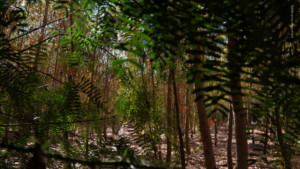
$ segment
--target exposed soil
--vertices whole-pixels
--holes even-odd
[[[219,127],[217,137],[217,146],[215,146],[214,127],[212,126],[210,127],[215,157],[217,168],[222,169],[227,169],[227,145],[228,131],[225,125]],[[190,139],[191,151],[191,155],[186,155],[188,159],[187,166],[188,169],[200,169],[205,168],[204,161],[204,156],[202,152],[202,144],[201,144],[199,135],[196,131],[196,134]],[[260,143],[258,138],[259,138],[258,134],[263,132],[255,128],[254,132],[256,140],[254,145],[252,144],[252,140],[248,139],[248,152],[249,154],[253,153],[258,154],[264,157],[267,157],[268,160],[277,160],[273,155],[277,152],[273,144],[269,139],[268,142],[269,149],[267,150],[271,153],[264,156],[262,151],[254,151],[254,149],[258,149],[263,150],[263,144]],[[269,169],[280,168],[278,165],[272,164],[267,165],[260,157],[256,156],[249,156],[248,159],[254,159],[258,161],[249,167],[249,169]],[[237,166],[236,165],[236,156],[237,158],[236,146],[235,133],[233,128],[232,143],[232,155],[233,167]],[[162,158],[165,160],[167,147],[166,144],[162,144],[161,149],[162,154]],[[300,168],[300,159],[298,155],[293,161],[295,168]],[[126,131],[126,127],[121,128],[123,135],[128,136],[130,134]],[[133,143],[131,146],[135,146]]]
[[[219,127],[217,137],[217,146],[215,146],[214,127],[210,126],[213,145],[217,168],[224,169],[228,168],[227,165],[227,135],[228,131],[225,125]],[[202,151],[202,143],[201,145],[199,134],[196,132],[192,138],[190,137],[191,154],[189,155],[186,154],[187,162],[187,169],[200,169],[205,168],[204,161],[204,157]],[[253,156],[249,156],[249,159],[254,159],[258,161],[249,167],[249,169],[254,169],[281,168],[273,164],[268,165],[262,161],[260,157]],[[252,140],[250,140],[249,138],[248,143],[248,150],[249,154],[254,153],[264,156],[262,151],[254,151],[254,149],[263,149],[263,145],[257,139],[253,147]],[[233,129],[232,144],[232,160],[235,168],[236,160],[236,146],[235,133]],[[269,153],[265,156],[269,160],[277,160],[273,155],[277,152],[270,140],[268,142],[270,155]],[[123,125],[119,131],[119,136],[124,136],[130,138],[130,134],[128,131],[127,125]],[[163,143],[160,150],[161,152],[163,161],[165,161],[167,147],[165,143]],[[300,168],[300,159],[298,155],[297,155],[293,162],[294,168]],[[96,146],[97,144],[95,140],[97,134],[92,134],[88,144]],[[136,148],[138,150],[142,150],[138,145],[131,141],[129,146]],[[73,137],[69,137],[69,141],[73,144],[77,144],[72,140],[76,140],[77,136],[73,135]],[[107,137],[112,137],[112,132],[111,128],[107,128]],[[263,132],[255,128],[254,132],[256,138],[258,138],[258,134]],[[64,164],[61,162],[59,162],[55,165],[59,168],[63,167]],[[78,135],[83,135],[76,131],[75,134]],[[17,162],[15,167],[19,167],[19,163]],[[77,168],[81,165],[76,165]],[[101,159],[104,160],[110,160],[108,159]],[[83,158],[82,156],[78,158]],[[174,155],[172,158],[174,159]]]

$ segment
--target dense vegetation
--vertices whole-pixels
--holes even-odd
[[[300,63],[298,44],[299,28],[299,3],[295,0],[284,1],[268,0],[229,0],[219,1],[203,0],[199,1],[177,0],[81,0],[58,1],[46,0],[0,0],[0,7],[0,133],[2,140],[0,144],[0,168],[11,168],[15,167],[28,168],[62,168],[86,167],[97,168],[187,168],[187,156],[191,154],[190,139],[195,135],[200,135],[201,150],[206,168],[211,169],[219,167],[216,163],[213,146],[210,123],[214,123],[215,145],[217,147],[217,134],[218,124],[224,124],[228,130],[227,141],[227,168],[233,168],[232,153],[232,139],[236,139],[237,169],[244,169],[252,166],[260,158],[268,167],[297,168],[297,153],[299,149],[299,137],[300,117],[299,112],[300,80],[298,75]],[[257,153],[249,153],[247,140],[253,144],[261,144],[263,148],[257,149]],[[128,130],[130,137],[123,135],[122,130]],[[260,137],[256,138],[254,131],[260,131]],[[162,152],[164,143],[166,147],[166,157]],[[231,138],[234,131],[236,138]],[[135,149],[132,144],[139,145]]]

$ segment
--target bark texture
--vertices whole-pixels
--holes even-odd
[[[228,133],[227,148],[227,161],[228,169],[233,169],[232,156],[231,150],[232,148],[232,128],[233,114],[233,110],[232,103],[230,103],[229,121],[227,122],[229,122],[228,125]]]
[[[217,125],[217,112],[215,112],[214,116],[215,114],[215,122],[214,120],[215,128],[215,146],[217,146],[217,140],[218,142],[217,137],[218,132]]]
[[[175,73],[174,69],[171,69],[171,73],[173,84],[174,96],[174,100],[176,112],[176,123],[179,137],[180,145],[181,164],[183,169],[185,168],[185,162],[184,145],[182,135],[180,124],[179,117],[179,107],[178,102],[177,91],[175,77]]]
[[[284,159],[284,168],[287,169],[291,169],[291,158],[287,151],[286,146],[284,144],[282,129],[280,123],[280,116],[278,107],[275,107],[275,115],[276,119],[275,123],[277,131],[276,131],[279,144],[281,151],[282,158]]]
[[[238,68],[239,66],[236,60],[230,59],[229,58],[231,66],[229,68],[230,73],[231,73],[230,80],[234,85],[235,86],[231,87],[232,97],[233,107],[235,114],[235,132],[236,136],[237,156],[237,169],[244,169],[248,168],[248,149],[246,135],[246,117],[242,102],[243,100],[241,95],[242,95],[240,76]],[[229,35],[228,42],[228,49],[229,55],[233,56],[236,52],[232,48],[237,46],[235,45],[238,38],[231,36],[233,35]]]
[[[166,138],[167,144],[167,148],[166,163],[172,162],[171,161],[171,152],[172,150],[170,138],[171,136],[171,105],[171,88],[172,84],[171,69],[169,65],[169,75],[168,79],[167,94],[167,109],[166,113],[167,119],[167,134]]]
[[[185,134],[186,152],[189,156],[190,154],[190,148],[189,133],[189,125],[190,111],[190,107],[189,103],[190,105],[189,101],[190,103],[189,96],[189,91],[188,86],[187,84],[186,95],[186,119],[185,126],[186,124],[185,129]]]
[[[39,42],[37,43],[41,44],[44,38],[45,30],[45,26],[43,26],[47,23],[48,13],[48,9],[49,3],[50,2],[46,1],[45,11],[43,21],[43,25],[41,31],[41,35],[39,39]],[[41,48],[40,50],[41,45],[38,45],[37,50],[36,56],[35,58],[34,67],[38,69],[38,64],[40,56],[40,52]]]
[[[203,97],[196,102],[197,106],[197,111],[199,123],[200,132],[202,141],[205,160],[205,165],[207,169],[215,169],[216,167],[215,159],[213,149],[210,130],[208,122],[207,113],[205,107],[204,109],[203,101]],[[203,88],[203,82],[199,82],[195,83],[195,89],[199,89]],[[204,95],[202,91],[196,93],[196,98]],[[195,69],[201,69],[201,65],[199,64],[195,64]],[[196,56],[197,59],[203,60],[204,59],[200,56]],[[201,76],[198,76],[197,79],[201,79]]]

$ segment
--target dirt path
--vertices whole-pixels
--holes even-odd
[[[217,168],[222,169],[227,169],[227,133],[228,131],[225,126],[221,126],[217,135],[217,146],[215,146],[214,127],[211,126],[211,134],[216,162]],[[197,131],[193,138],[190,138],[191,151],[191,155],[188,155],[188,159],[187,166],[188,169],[200,169],[205,168],[204,163],[204,157],[202,151],[202,145],[200,142],[200,138]],[[249,156],[248,159],[254,159],[258,161],[248,169],[269,169],[267,168],[273,169],[275,166],[268,165],[263,162],[259,157]],[[255,141],[255,147],[252,146],[252,140],[248,139],[248,153],[255,153],[260,155],[264,154],[260,151],[255,151],[252,149],[257,148],[263,149],[263,145],[258,142],[260,141]],[[232,160],[235,168],[236,162],[236,157],[237,155],[236,150],[236,146],[235,133],[233,130],[232,143]],[[166,151],[167,149],[166,144],[162,144],[161,148],[163,160],[166,156]],[[276,160],[271,156],[276,152],[271,150],[271,154],[266,156],[268,160]],[[126,127],[122,128],[122,132],[125,136],[129,136]],[[254,130],[255,136],[261,131]],[[270,142],[267,144],[271,144]],[[299,159],[298,157],[298,161],[300,161]]]
[[[215,146],[214,129],[211,125],[211,134],[216,162],[217,168],[222,169],[227,169],[227,131],[225,125],[220,127],[217,137],[217,146]],[[200,169],[205,168],[204,163],[204,157],[202,151],[202,143],[201,145],[199,134],[196,132],[192,138],[190,138],[191,154],[187,156],[187,169]],[[258,161],[248,169],[265,169],[269,168],[271,169],[279,167],[279,166],[274,167],[266,164],[258,157],[249,156],[249,159],[255,159]],[[236,163],[236,146],[235,133],[233,130],[232,143],[232,155],[234,167]],[[131,137],[128,131],[128,125],[123,125],[120,129],[118,134],[129,138]],[[253,151],[252,140],[248,139],[248,150],[249,154],[254,153],[262,155],[262,151]],[[162,158],[165,159],[166,157],[166,152],[167,148],[166,144],[162,144],[161,147]],[[265,157],[269,160],[275,160],[273,156],[276,152],[276,150],[271,148],[270,154]],[[89,141],[89,145],[97,145],[94,138],[98,137],[97,134],[93,134],[91,139]],[[257,140],[255,143],[255,148],[259,148],[261,149],[264,147]],[[107,136],[112,138],[112,132],[111,128],[107,128]],[[138,152],[143,150],[134,143],[129,143],[130,145],[138,149]],[[300,159],[298,155],[294,161],[297,162],[299,167],[295,167],[300,169]],[[254,130],[254,131],[258,137],[259,130]],[[62,166],[62,163],[58,163],[57,162],[58,166]],[[19,163],[15,163],[16,166],[19,166]],[[269,141],[269,146],[273,144]],[[77,135],[81,133],[75,132]],[[172,157],[173,160],[176,157]],[[104,159],[107,160],[109,159]]]

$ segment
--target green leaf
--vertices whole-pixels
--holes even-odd
[[[253,153],[249,153],[250,156],[261,156],[259,154]]]
[[[250,163],[248,164],[249,166],[254,164],[258,161],[254,159],[248,159],[247,161]]]
[[[74,20],[78,20],[83,28],[85,28],[85,26],[81,19],[77,18],[78,17],[73,17]],[[77,24],[76,22],[75,24]]]
[[[220,42],[224,42],[224,39],[220,37],[216,39]]]
[[[134,22],[128,19],[123,17],[119,17],[119,19],[132,25],[134,25]]]
[[[128,149],[126,149],[123,155],[122,162],[126,162],[128,155]]]
[[[85,10],[89,4],[91,1],[92,0],[87,0],[85,4],[84,3],[83,7]]]
[[[122,59],[124,60],[117,60],[112,62],[111,65],[113,66],[117,65],[122,64],[128,60],[126,59]]]
[[[126,69],[129,69],[126,67],[124,68],[123,68],[118,72],[118,76],[121,76]]]
[[[66,6],[58,6],[54,8],[54,10],[65,9],[66,15],[67,18],[69,15],[68,10]]]
[[[52,143],[52,142],[48,140],[47,142],[42,145],[42,148],[46,149],[44,148],[49,148]]]
[[[143,66],[134,60],[132,59],[128,59],[129,62],[134,65],[141,69],[143,69]]]
[[[207,69],[205,69],[205,72],[208,73],[214,73],[219,72],[217,70]]]
[[[148,41],[151,41],[151,38],[145,34],[140,32],[135,32],[135,36],[136,35]]]

